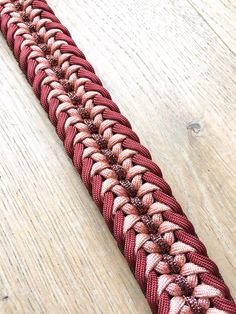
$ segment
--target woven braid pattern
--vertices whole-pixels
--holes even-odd
[[[184,214],[181,207],[172,195],[170,187],[164,180],[160,169],[151,159],[149,151],[140,144],[138,136],[134,133],[128,120],[123,116],[82,52],[77,47],[66,28],[62,25],[46,2],[42,0],[0,0],[0,22],[1,30],[33,89],[56,129],[57,134],[63,142],[66,152],[70,156],[84,183],[99,208],[143,291],[153,312],[163,314],[170,313],[174,314],[207,313],[211,314],[236,313],[236,306],[233,302],[228,288],[221,278],[217,266],[208,258],[205,246],[198,238],[191,223]]]

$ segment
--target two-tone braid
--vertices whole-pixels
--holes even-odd
[[[60,22],[45,1],[35,0],[0,0],[0,14],[1,30],[33,89],[47,113],[65,147],[66,152],[71,158],[83,181],[103,215],[119,246],[126,258],[150,305],[153,312],[178,314],[197,313],[236,313],[236,306],[231,299],[229,290],[221,278],[217,266],[207,256],[206,248],[198,238],[191,223],[184,214],[181,207],[172,195],[170,187],[162,177],[161,170],[151,159],[149,151],[140,144],[138,136],[132,131],[129,121],[123,116],[87,60],[82,52],[77,48],[68,31]]]

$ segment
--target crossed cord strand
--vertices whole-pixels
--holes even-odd
[[[103,215],[107,223],[145,295],[153,313],[172,314],[208,313],[213,314],[236,313],[236,306],[232,300],[228,287],[224,283],[214,262],[209,259],[205,247],[196,235],[193,226],[184,214],[181,207],[172,195],[170,187],[164,180],[158,166],[152,161],[149,151],[140,144],[138,136],[132,131],[130,123],[120,112],[84,55],[77,47],[67,30],[56,17],[46,1],[34,0],[18,1],[0,0],[0,18],[1,30],[33,89],[56,129],[57,134],[63,142],[66,152],[71,158],[83,181]]]

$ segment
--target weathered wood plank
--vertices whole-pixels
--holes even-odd
[[[213,0],[215,1],[200,0],[198,1],[188,0],[189,2],[197,11],[209,26],[228,48],[235,54],[236,52],[236,2],[233,0]]]

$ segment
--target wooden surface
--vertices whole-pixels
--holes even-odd
[[[143,144],[150,148],[153,158],[163,170],[164,176],[196,228],[198,234],[207,246],[210,257],[214,259],[236,298],[236,152],[236,57],[236,2],[232,0],[175,0],[130,1],[100,0],[93,1],[71,0],[49,0],[59,18],[69,29],[78,45],[82,49],[124,114],[132,121],[134,130],[139,134]],[[0,63],[0,107],[1,113],[0,136],[1,145],[0,162],[1,173],[0,188],[0,313],[150,313],[144,298],[96,207],[89,196],[66,154],[55,132],[17,65],[6,44],[1,36]]]

